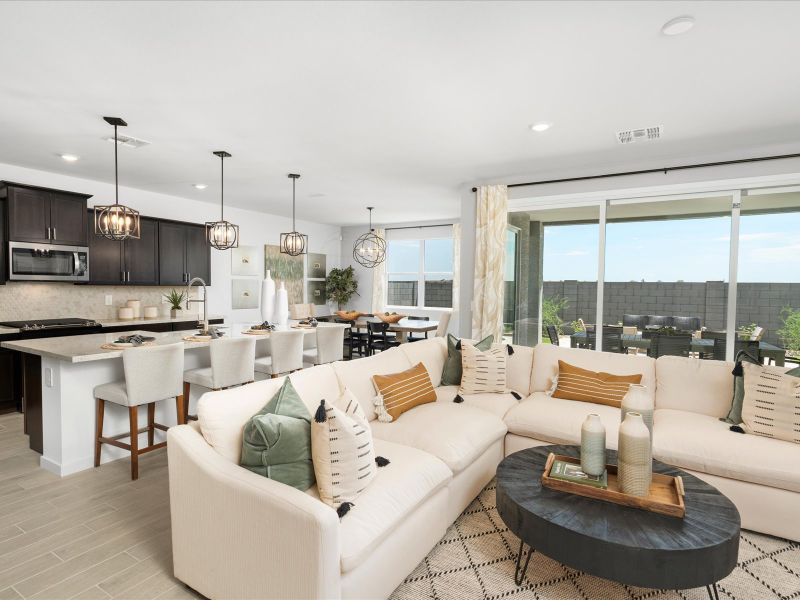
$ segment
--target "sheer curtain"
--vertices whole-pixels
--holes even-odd
[[[507,185],[489,185],[479,187],[476,194],[476,237],[474,283],[472,307],[472,337],[478,341],[489,335],[495,335],[495,342],[500,342],[502,335],[503,321],[505,242],[508,198]]]
[[[373,279],[371,307],[372,314],[383,311],[386,305],[387,298],[386,263],[385,259],[372,269]],[[382,228],[376,228],[374,233],[385,240],[386,238],[386,231]]]

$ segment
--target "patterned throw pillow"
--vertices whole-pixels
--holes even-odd
[[[453,385],[460,385],[462,377],[462,360],[461,341],[451,334],[447,334],[447,345],[448,355],[443,370],[440,383],[442,386]],[[474,344],[479,350],[488,350],[491,346],[495,337],[491,335]]]
[[[482,351],[475,346],[467,342],[462,342],[462,365],[463,373],[458,394],[497,393],[503,393],[507,391],[506,374],[506,367],[508,352],[508,347],[504,344],[493,344],[487,351]]]
[[[376,463],[383,465],[389,463],[380,457],[376,459],[370,427],[358,400],[346,389],[337,400],[330,404],[322,400],[316,412],[311,429],[313,464],[321,500],[336,509],[340,516],[346,514],[356,498],[367,486],[376,475]]]
[[[400,373],[385,375],[374,375],[372,379],[376,389],[375,407],[378,419],[383,422],[390,422],[396,419],[404,412],[424,403],[435,402],[437,397],[427,370],[422,362],[409,369]]]
[[[742,409],[742,417],[745,432],[800,444],[800,379],[786,372],[781,368],[743,363],[744,379],[744,399]]]
[[[551,397],[556,398],[588,402],[621,408],[621,403],[631,384],[641,384],[642,374],[628,375],[616,375],[603,372],[596,372],[580,368],[560,360],[557,386]]]

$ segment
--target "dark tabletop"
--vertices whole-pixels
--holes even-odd
[[[497,510],[509,529],[534,549],[557,561],[590,574],[630,585],[662,589],[686,589],[704,586],[721,580],[731,572],[737,563],[741,517],[732,502],[712,486],[685,472],[657,461],[653,462],[653,472],[682,477],[685,489],[686,514],[682,519],[618,505],[546,488],[541,485],[541,477],[549,452],[578,457],[580,448],[574,446],[540,446],[515,453],[505,458],[497,468]],[[608,450],[608,463],[616,464],[617,454]]]

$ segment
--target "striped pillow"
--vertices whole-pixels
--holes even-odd
[[[376,389],[375,408],[379,420],[383,422],[390,422],[396,419],[404,412],[424,403],[435,402],[437,397],[427,370],[421,361],[416,366],[400,373],[385,375],[374,375],[372,379]]]
[[[596,372],[580,368],[560,360],[558,360],[559,369],[557,386],[551,397],[556,398],[574,400],[619,407],[631,384],[641,384],[642,374],[628,375],[615,375],[603,372]]]
[[[488,350],[482,351],[472,344],[462,340],[462,367],[463,373],[458,395],[466,394],[489,393],[503,393],[507,391],[506,374],[506,366],[508,351],[506,344],[493,344]]]
[[[315,414],[311,429],[311,446],[313,463],[320,499],[337,510],[344,505],[343,514],[356,497],[363,491],[376,475],[376,462],[371,431],[363,411],[359,403],[349,390],[345,389],[342,395],[331,404],[323,400]]]
[[[744,399],[742,409],[742,417],[745,432],[796,443],[800,443],[800,379],[784,372],[783,368],[757,365],[743,362],[744,380]]]

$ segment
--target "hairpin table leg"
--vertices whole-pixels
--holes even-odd
[[[523,553],[524,542],[520,541],[520,547],[516,561],[516,565],[514,578],[516,586],[520,586],[524,580],[532,554],[536,551],[533,548],[529,546],[524,566],[521,568]]]

